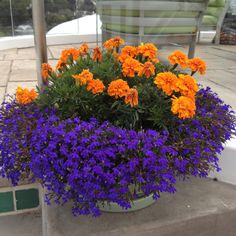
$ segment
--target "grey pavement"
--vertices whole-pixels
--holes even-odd
[[[231,185],[224,183],[216,182],[210,179],[192,179],[177,184],[177,193],[173,194],[162,194],[160,199],[148,208],[131,213],[104,213],[101,217],[97,218],[82,216],[76,217],[71,214],[70,205],[61,207],[53,206],[49,206],[49,218],[52,229],[52,236],[235,236],[236,234],[236,186]],[[0,217],[0,236],[42,236],[40,212],[37,213],[23,214],[16,216],[4,216]]]

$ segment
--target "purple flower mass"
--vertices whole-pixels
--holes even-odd
[[[61,205],[69,201],[73,202],[73,213],[82,215],[89,214],[96,216],[100,214],[98,204],[104,201],[115,202],[124,208],[130,208],[132,200],[137,199],[140,193],[147,195],[153,193],[156,200],[162,192],[174,193],[176,178],[184,178],[191,175],[195,176],[206,177],[212,168],[219,170],[217,154],[222,151],[224,142],[228,140],[235,131],[235,117],[230,107],[224,104],[209,88],[200,90],[197,94],[197,113],[193,119],[173,119],[171,128],[167,130],[143,130],[137,131],[116,127],[108,122],[100,122],[95,119],[84,121],[77,117],[63,120],[57,115],[56,111],[40,111],[35,105],[21,106],[13,102],[4,104],[0,111],[0,149],[1,153],[0,162],[0,174],[11,180],[13,184],[17,184],[20,179],[32,171],[34,179],[39,181],[48,189],[47,202],[53,201]]]

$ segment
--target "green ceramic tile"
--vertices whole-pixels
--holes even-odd
[[[11,192],[0,192],[0,213],[8,212],[13,211],[14,211],[13,195],[13,193]]]
[[[39,196],[38,189],[27,189],[25,190],[18,190],[15,192],[16,200],[16,204],[17,210],[20,210],[34,208],[39,206]]]

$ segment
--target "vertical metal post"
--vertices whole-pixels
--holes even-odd
[[[9,1],[10,7],[10,12],[11,22],[12,36],[14,36],[14,22],[13,18],[12,5],[12,1],[11,0]]]
[[[44,0],[32,0],[32,11],[33,21],[34,35],[36,54],[37,72],[38,86],[40,87],[44,85],[44,82],[42,78],[41,71],[41,67],[42,63],[47,63],[48,58],[47,57],[46,33],[45,13],[44,12]]]
[[[34,35],[35,45],[36,55],[37,71],[38,87],[42,87],[44,84],[41,73],[41,67],[42,63],[47,63],[48,60],[47,55],[46,34],[46,25],[45,21],[44,4],[44,0],[32,0],[32,11],[33,21]],[[52,234],[48,212],[48,206],[45,204],[44,199],[45,190],[42,187],[40,192],[41,198],[42,220],[42,226],[43,236],[51,236]]]

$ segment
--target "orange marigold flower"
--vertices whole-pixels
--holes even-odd
[[[192,76],[188,75],[178,74],[179,78],[177,84],[177,86],[181,95],[186,96],[192,98],[194,98],[196,93],[198,90],[198,86],[195,80]]]
[[[145,62],[144,64],[142,64],[140,69],[138,73],[138,76],[143,76],[144,74],[146,78],[150,78],[151,76],[155,75],[155,66],[150,62],[149,61]]]
[[[128,90],[125,96],[125,102],[126,104],[130,104],[131,107],[137,106],[138,104],[138,93],[137,89],[133,88],[132,88]]]
[[[58,70],[63,68],[66,64],[66,63],[61,60],[59,60],[56,66],[57,71]]]
[[[93,61],[95,61],[100,62],[102,59],[102,53],[99,47],[98,46],[94,48],[93,51],[93,56],[92,57]]]
[[[125,43],[123,39],[121,37],[117,36],[118,37],[115,37],[112,39],[114,47],[119,47],[119,46],[124,44]]]
[[[191,72],[195,72],[199,71],[198,72],[203,75],[204,73],[205,75],[206,67],[206,63],[201,59],[197,57],[196,58],[190,59],[188,62],[188,67],[193,71]]]
[[[177,84],[178,79],[176,75],[171,72],[164,72],[157,74],[157,75],[154,81],[154,82],[157,86],[157,87],[161,89],[169,96],[171,96],[174,91],[178,91]]]
[[[158,58],[152,58],[151,61],[152,62],[155,64],[159,63],[160,62]]]
[[[114,47],[113,41],[114,40],[111,39],[107,40],[107,41],[103,43],[103,47],[104,47],[109,51],[113,51]]]
[[[178,97],[180,98],[173,97],[175,98],[172,98],[172,106],[171,110],[173,114],[178,114],[178,117],[182,119],[188,118],[192,118],[195,114],[196,109],[195,100],[188,97],[182,96]]]
[[[132,46],[125,46],[121,51],[119,58],[119,61],[123,63],[128,57],[130,57],[134,58],[137,54],[137,48]]]
[[[134,59],[130,57],[128,57],[124,62],[122,65],[122,71],[124,76],[127,77],[127,76],[130,77],[134,77],[136,72],[139,72],[141,67],[141,63],[135,59]]]
[[[60,59],[62,62],[66,64],[68,59],[71,56],[72,57],[74,61],[79,57],[80,53],[80,51],[78,49],[74,48],[68,48],[70,49],[66,49],[62,51]]]
[[[107,91],[109,96],[114,96],[115,98],[122,97],[126,96],[128,89],[129,91],[129,86],[127,82],[121,79],[119,79],[114,81],[113,81],[109,84],[108,89]]]
[[[143,57],[147,57],[151,59],[156,57],[157,53],[157,49],[158,50],[156,46],[155,45],[151,43],[146,43],[148,44],[143,44],[139,46],[138,45],[137,52],[137,53],[142,55]]]
[[[188,57],[185,55],[187,54],[185,54],[179,50],[177,50],[173,52],[168,58],[171,65],[176,65],[176,64],[180,65],[180,67],[184,69],[185,68],[188,66]]]
[[[16,92],[16,101],[21,104],[27,104],[33,102],[37,97],[38,96],[35,90],[36,89],[32,89],[30,90],[26,88],[23,89],[22,87],[18,86]]]
[[[108,51],[113,51],[114,48],[118,48],[120,45],[124,44],[124,40],[118,36],[116,37],[108,40],[102,45],[106,48],[107,48]]]
[[[89,91],[91,90],[93,94],[103,93],[102,92],[104,91],[105,87],[102,81],[98,79],[94,80],[93,78],[92,80],[88,81],[87,90]]]
[[[43,80],[46,81],[48,78],[51,72],[53,71],[51,66],[49,64],[45,63],[43,63],[42,66],[42,72],[41,70]]]
[[[80,46],[79,51],[79,52],[82,56],[87,54],[88,52],[88,48],[89,48],[87,44],[85,43],[84,43]]]
[[[76,81],[76,85],[86,85],[89,81],[93,79],[93,74],[88,70],[90,69],[84,69],[80,74],[76,75],[72,75],[72,76],[75,80]]]

